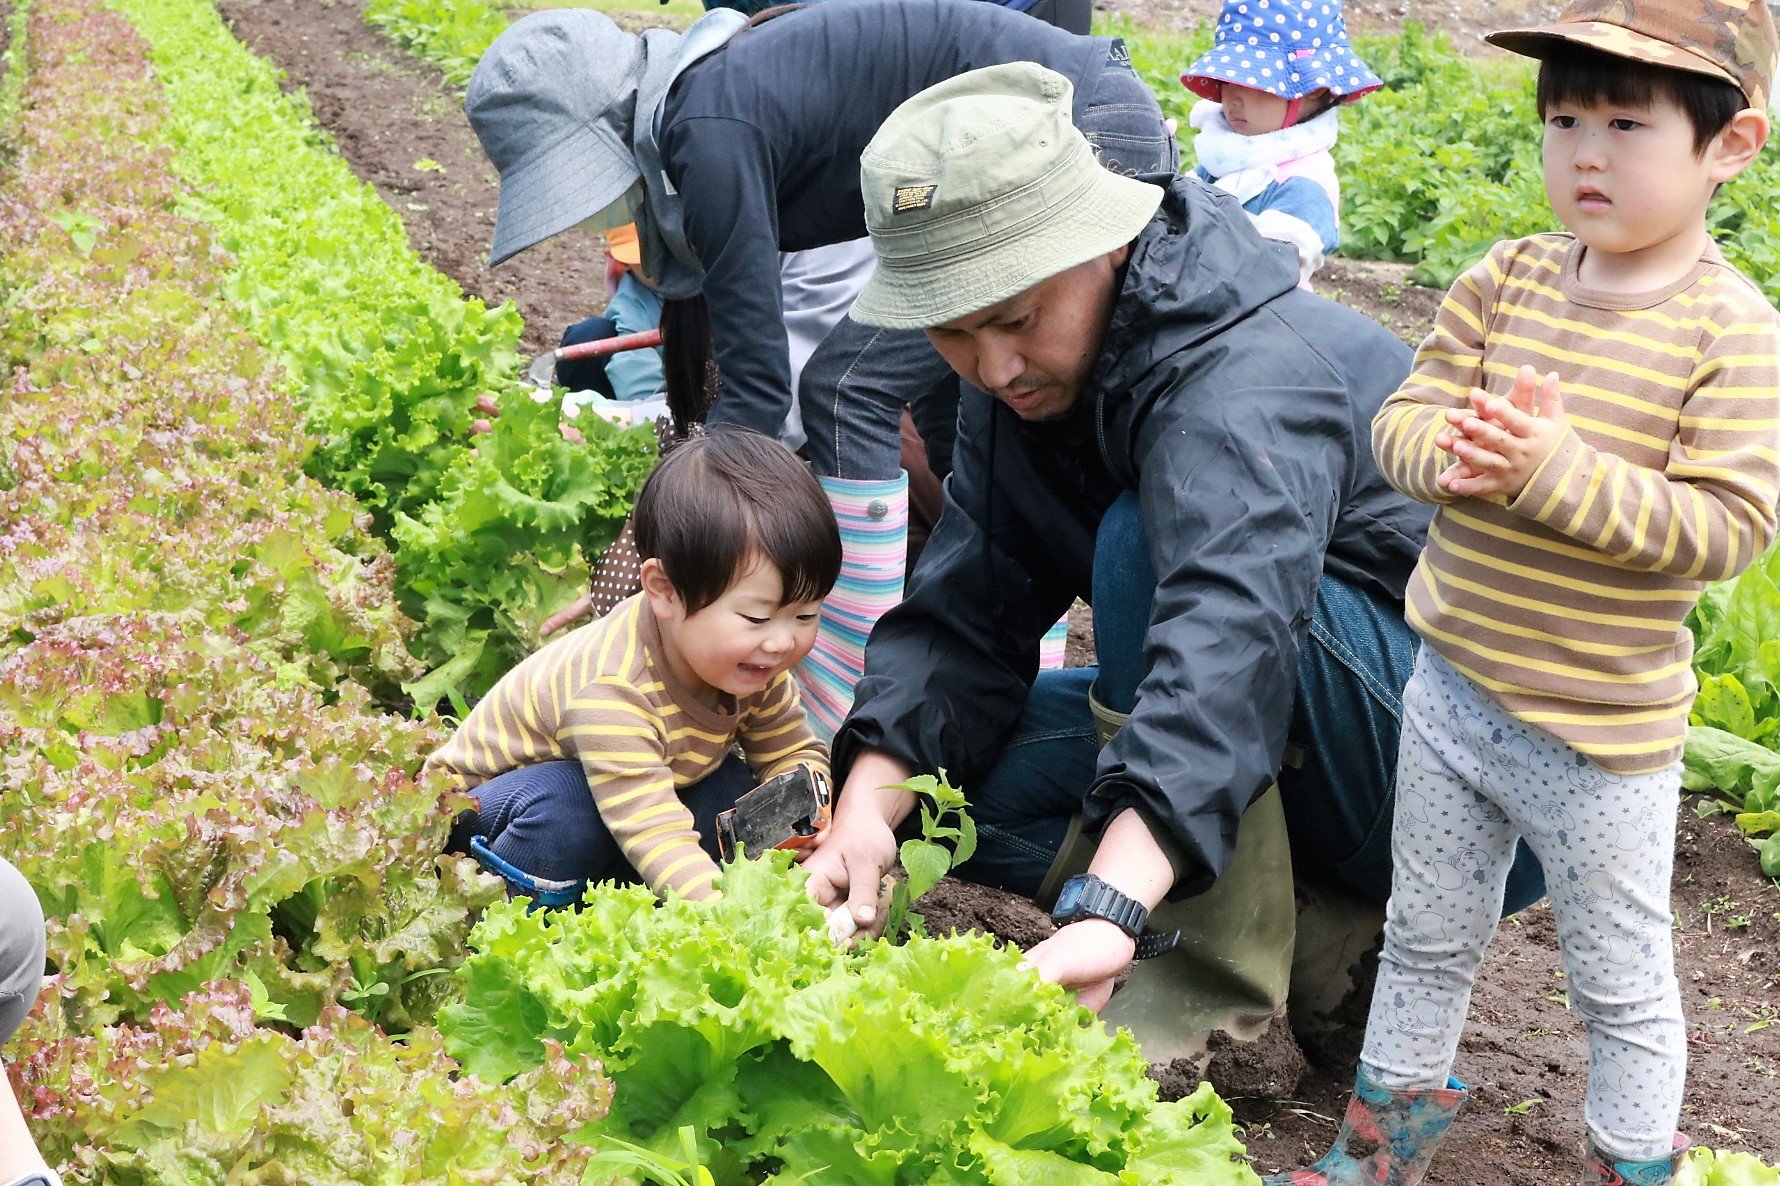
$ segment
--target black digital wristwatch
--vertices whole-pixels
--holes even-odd
[[[1174,948],[1180,937],[1179,930],[1163,934],[1144,932],[1149,912],[1142,904],[1093,874],[1081,874],[1071,878],[1064,884],[1051,913],[1052,922],[1059,927],[1090,918],[1102,919],[1116,925],[1136,942],[1135,959],[1143,960],[1164,954]]]

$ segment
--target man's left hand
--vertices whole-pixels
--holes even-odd
[[[1128,967],[1135,955],[1135,941],[1119,927],[1105,920],[1091,918],[1068,924],[1027,952],[1025,962],[1037,971],[1041,979],[1056,983],[1076,993],[1078,1003],[1097,1013],[1111,997],[1116,977]]]

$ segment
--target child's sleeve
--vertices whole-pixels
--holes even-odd
[[[646,400],[660,392],[665,386],[661,348],[642,348],[620,352],[609,359],[606,369],[616,399],[625,402]],[[661,314],[661,299],[627,271],[607,307],[605,315],[625,334],[659,328]]]
[[[1664,468],[1640,466],[1587,444],[1572,427],[1508,508],[1635,569],[1688,580],[1717,581],[1735,576],[1762,554],[1774,537],[1780,480],[1780,372],[1776,363],[1776,324],[1765,306],[1761,316],[1731,323],[1712,340],[1697,365]]]
[[[829,755],[826,747],[811,731],[795,680],[789,673],[783,673],[762,695],[761,703],[744,721],[738,735],[747,761],[759,781],[763,782],[790,769],[800,762],[807,762],[826,775],[829,769]]]
[[[560,741],[581,762],[600,817],[629,861],[652,891],[662,897],[671,891],[696,901],[713,897],[718,867],[700,846],[692,814],[680,798],[667,763],[666,740],[660,716],[645,696],[616,676],[595,680],[572,695],[564,712]]]
[[[1245,208],[1256,217],[1265,234],[1265,224],[1260,222],[1259,216],[1265,214],[1294,220],[1302,224],[1309,236],[1326,253],[1335,251],[1340,242],[1337,213],[1328,193],[1320,184],[1308,177],[1294,175],[1272,186],[1260,200]]]
[[[1382,474],[1393,487],[1406,496],[1425,503],[1450,503],[1458,498],[1438,486],[1436,480],[1456,459],[1435,444],[1435,438],[1446,426],[1445,414],[1448,409],[1469,407],[1469,392],[1482,384],[1486,317],[1504,276],[1502,262],[1507,245],[1498,245],[1483,261],[1458,278],[1443,301],[1433,329],[1417,351],[1411,375],[1383,405],[1372,423],[1373,449]]]

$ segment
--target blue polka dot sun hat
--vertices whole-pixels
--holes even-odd
[[[1325,87],[1342,102],[1352,102],[1384,85],[1351,48],[1339,0],[1227,0],[1219,16],[1214,47],[1184,71],[1180,80],[1196,95],[1214,101],[1220,100],[1222,83],[1231,82],[1292,101]]]

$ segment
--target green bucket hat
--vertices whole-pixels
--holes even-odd
[[[1061,75],[1032,63],[1013,63],[967,72],[922,91],[895,109],[861,155],[861,178],[867,223],[877,258],[876,269],[851,310],[850,317],[867,326],[906,329],[930,328],[994,305],[1052,276],[1129,243],[1145,227],[1162,201],[1161,187],[1111,172],[1099,164],[1088,141],[1071,123],[1073,86]]]
[[[1764,0],[1572,0],[1551,24],[1540,27],[1504,30],[1489,34],[1485,40],[1501,48],[1533,58],[1543,58],[1558,43],[1585,45],[1619,57],[1718,78],[1739,87],[1750,107],[1766,108],[1775,71],[1777,43],[1775,24]]]

